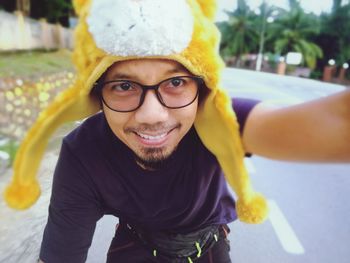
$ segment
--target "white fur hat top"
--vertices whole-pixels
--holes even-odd
[[[90,33],[92,34],[97,46],[109,54],[123,56],[141,56],[167,55],[179,53],[188,46],[192,38],[193,28],[194,22],[191,10],[186,0],[100,0],[93,1],[87,21]]]

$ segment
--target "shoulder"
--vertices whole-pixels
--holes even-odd
[[[81,167],[81,169],[90,170],[92,165],[97,162],[102,162],[104,158],[105,153],[109,150],[109,141],[108,130],[106,127],[106,121],[103,113],[99,113],[86,119],[77,127],[68,134],[63,138],[62,144],[60,152],[60,158],[70,159],[68,162],[73,166],[79,163]]]
[[[243,134],[243,130],[246,124],[248,117],[252,111],[252,110],[256,108],[256,107],[261,101],[253,99],[236,97],[238,98],[232,98],[232,107],[237,117],[237,120],[239,124],[241,136]]]
[[[100,140],[105,137],[103,135],[104,131],[105,121],[104,117],[102,113],[98,113],[86,119],[77,127],[64,137],[63,141],[67,145],[72,149],[76,149],[87,146],[91,144],[91,142],[95,142]]]

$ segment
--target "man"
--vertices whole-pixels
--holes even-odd
[[[142,104],[123,104],[123,100],[118,103],[118,95],[110,92],[125,92],[133,88],[131,80],[146,85],[152,85],[177,76],[192,76],[176,62],[164,60],[137,60],[119,62],[113,65],[106,73],[101,90],[103,113],[88,120],[79,128],[66,138],[56,172],[53,193],[51,213],[44,237],[41,257],[51,262],[54,244],[61,247],[56,249],[62,253],[70,248],[75,248],[75,254],[81,249],[85,251],[89,247],[96,220],[106,213],[117,214],[120,218],[120,223],[108,254],[108,262],[167,262],[168,257],[160,252],[154,257],[153,252],[156,247],[148,247],[133,229],[133,220],[124,217],[138,216],[147,232],[156,229],[168,229],[179,233],[195,229],[204,224],[205,220],[199,220],[195,217],[191,217],[191,213],[199,213],[213,218],[213,212],[223,213],[214,220],[225,220],[223,211],[229,214],[234,210],[234,204],[226,191],[212,186],[221,182],[212,177],[210,185],[205,185],[205,181],[195,181],[199,178],[183,178],[187,173],[180,169],[191,169],[187,163],[196,166],[198,161],[213,162],[208,156],[195,156],[209,154],[188,139],[195,140],[191,130],[194,122],[198,105],[198,98],[193,102],[196,92],[187,100],[192,103],[180,109],[170,109],[164,106],[154,91],[147,91]],[[342,109],[349,98],[349,91],[327,98],[279,110],[270,109],[254,101],[242,102],[246,105],[253,107],[246,121],[242,139],[247,152],[284,160],[331,161],[349,161],[346,121],[339,118]],[[224,229],[221,230],[221,239],[196,262],[230,262]],[[66,177],[85,172],[83,167],[89,167],[91,174],[97,173],[107,177],[101,186],[100,176],[94,183],[88,182],[84,185],[80,180],[89,180],[82,178],[72,184],[73,180]],[[203,196],[197,193],[200,189],[206,197],[212,190],[215,196],[221,199],[212,208]],[[58,231],[68,232],[66,238],[70,240],[69,246],[64,243],[53,243]],[[327,127],[330,122],[337,126],[343,123],[344,128],[339,127],[319,130],[317,136],[305,137],[305,133],[313,134],[321,127]],[[90,159],[108,168],[77,165],[77,162],[87,163]],[[102,135],[102,131],[96,132],[90,129],[109,129],[113,132],[109,134],[105,131],[106,139],[93,138]],[[221,175],[200,169],[201,176],[219,176]],[[174,78],[171,87],[182,86],[181,78]],[[329,115],[327,119],[319,122],[319,111]],[[235,217],[230,214],[223,223],[227,223]],[[197,203],[191,205],[192,196],[192,189]],[[104,143],[115,144],[110,151]],[[324,143],[324,138],[335,138],[327,144]],[[107,211],[117,207],[126,211]],[[97,144],[82,147],[83,142]],[[212,168],[217,166],[201,164],[205,168]],[[318,122],[318,125],[309,126],[310,121]],[[299,132],[300,124],[304,125],[303,133]],[[54,215],[55,210],[60,210],[61,215]],[[108,126],[103,128],[104,116]],[[202,207],[198,204],[198,200],[206,204]],[[96,189],[90,190],[85,189],[94,185]],[[121,77],[129,81],[118,82]],[[289,124],[289,119],[299,119]],[[85,157],[73,155],[85,153]],[[226,205],[221,210],[216,207]],[[286,132],[290,133],[285,141]],[[113,140],[113,135],[120,140]],[[185,180],[183,185],[178,180]],[[73,206],[76,211],[69,211]],[[113,176],[120,177],[114,181]],[[198,182],[202,183],[201,187],[197,186]],[[70,259],[62,257],[65,262]],[[65,225],[67,230],[61,229]],[[115,146],[114,157],[112,152]],[[54,199],[59,197],[59,202]]]
[[[214,2],[210,1],[130,1],[95,0],[91,4],[80,1],[75,2],[80,19],[76,35],[75,62],[78,69],[77,84],[63,93],[40,117],[21,146],[14,168],[15,177],[4,196],[12,207],[26,208],[39,196],[38,186],[33,178],[47,139],[54,129],[62,122],[91,115],[102,108],[102,112],[91,117],[64,139],[55,173],[48,222],[45,228],[40,257],[43,262],[84,262],[90,245],[97,220],[105,214],[115,214],[121,219],[107,257],[107,262],[230,262],[226,237],[229,231],[226,224],[238,218],[244,222],[259,223],[267,217],[267,209],[265,199],[253,190],[242,161],[245,152],[277,159],[304,161],[350,161],[349,143],[350,139],[350,92],[346,91],[323,99],[283,109],[271,109],[251,100],[234,100],[233,105],[237,115],[237,122],[230,101],[220,87],[220,75],[222,63],[217,53],[218,35],[213,21]],[[225,179],[238,195],[236,203],[228,191]],[[164,19],[160,24],[156,17],[161,14]]]

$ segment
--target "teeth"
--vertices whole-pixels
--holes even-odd
[[[161,135],[152,136],[144,134],[138,133],[137,133],[139,136],[145,139],[150,140],[158,140],[165,137],[167,134],[168,133],[159,134]]]

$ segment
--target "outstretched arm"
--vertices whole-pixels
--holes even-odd
[[[323,98],[296,105],[278,109],[260,103],[252,110],[247,120],[243,134],[243,144],[247,152],[273,159],[292,161],[325,162],[350,162],[350,90],[346,90]]]

